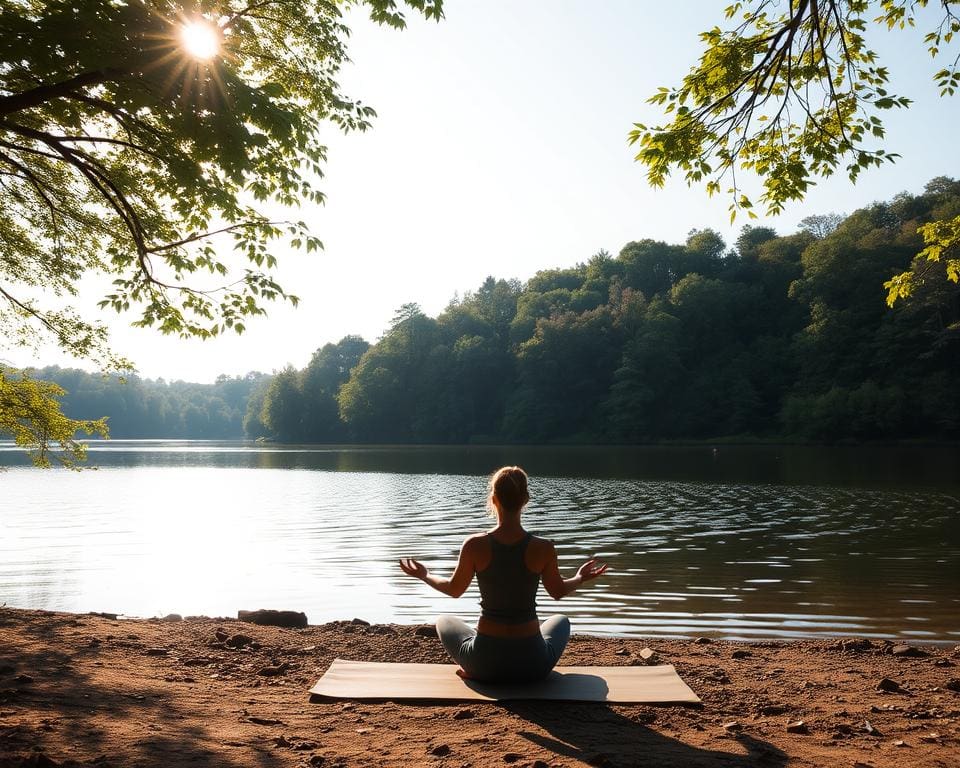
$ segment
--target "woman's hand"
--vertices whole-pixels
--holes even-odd
[[[577,575],[580,579],[581,583],[585,583],[600,576],[608,570],[609,565],[595,559],[590,559],[578,569]]]
[[[408,575],[421,580],[425,580],[428,574],[428,570],[423,564],[416,560],[411,558],[404,558],[399,560],[399,564],[402,570]]]

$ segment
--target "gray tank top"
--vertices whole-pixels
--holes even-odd
[[[540,576],[530,571],[524,562],[526,550],[532,535],[529,531],[525,537],[510,545],[501,544],[491,535],[487,535],[491,548],[491,561],[487,568],[476,573],[481,597],[481,616],[502,624],[522,624],[537,618],[536,597]]]

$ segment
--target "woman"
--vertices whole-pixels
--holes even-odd
[[[560,575],[555,547],[550,541],[534,536],[521,526],[521,513],[529,498],[526,473],[520,467],[504,467],[493,474],[489,484],[488,509],[497,517],[497,526],[488,532],[471,536],[464,542],[453,576],[445,578],[431,574],[424,565],[413,559],[400,559],[400,566],[405,573],[452,597],[462,596],[476,574],[481,595],[481,614],[476,631],[455,617],[441,616],[437,621],[438,634],[447,652],[460,666],[458,674],[466,678],[487,682],[526,682],[543,678],[552,670],[563,651],[570,636],[570,623],[566,616],[556,615],[539,624],[536,611],[536,592],[540,580],[550,596],[558,600],[574,591],[580,585],[605,573],[609,566],[593,559],[583,564],[574,577],[565,579]]]

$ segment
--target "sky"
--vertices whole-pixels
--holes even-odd
[[[243,334],[209,341],[183,340],[128,326],[133,317],[99,313],[110,326],[114,349],[134,360],[142,377],[211,382],[218,375],[305,367],[315,349],[353,333],[376,342],[401,304],[415,301],[431,317],[441,312],[454,296],[477,288],[487,276],[525,280],[541,269],[574,266],[604,248],[615,256],[628,241],[650,238],[681,244],[691,229],[714,228],[731,245],[747,219],[730,224],[726,197],[708,198],[701,187],[688,188],[680,177],[652,190],[626,139],[634,123],[657,124],[661,113],[645,101],[658,87],[676,85],[702,52],[697,33],[722,22],[723,0],[686,0],[674,3],[629,0],[445,0],[445,20],[429,23],[408,12],[409,27],[402,31],[378,27],[356,11],[349,14],[351,60],[340,77],[344,93],[377,109],[372,131],[342,135],[330,126],[325,178],[319,184],[328,202],[290,214],[307,221],[326,246],[321,253],[280,252],[279,282],[302,299],[298,309],[275,304]],[[880,32],[870,40],[891,73],[891,91],[914,99],[911,108],[887,115],[885,148],[903,155],[897,163],[867,172],[854,187],[842,173],[818,185],[806,198],[778,217],[750,222],[790,235],[806,215],[849,212],[904,191],[918,194],[935,175],[960,176],[955,134],[960,98],[940,99],[930,76],[940,65],[930,60],[919,32]],[[9,349],[2,354],[13,365],[52,364],[91,367],[50,347],[34,358]],[[94,315],[103,284],[86,280],[77,307]]]

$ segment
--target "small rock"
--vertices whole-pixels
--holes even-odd
[[[171,613],[164,616],[160,619],[163,622],[179,622],[183,621],[182,615],[175,613]]]
[[[308,758],[308,763],[311,768],[320,768],[324,765],[325,761],[324,757],[320,755],[311,755],[309,759]]]
[[[537,759],[531,764],[531,768],[549,768],[548,764],[544,760]]]
[[[624,648],[623,648],[616,650],[615,655],[622,656],[629,656],[631,652],[628,649]]]
[[[898,693],[903,692],[903,688],[895,681],[888,678],[883,678],[877,683],[876,688],[878,690],[887,692]]]
[[[697,637],[694,641],[695,644],[702,644],[700,645],[710,644],[713,642],[710,638],[704,637]]]
[[[274,737],[273,742],[276,748],[289,748],[293,745],[284,736]]]
[[[256,673],[261,676],[280,676],[285,674],[290,668],[290,664],[285,662],[278,665],[272,665],[263,667]]]
[[[440,757],[443,757],[449,755],[451,751],[450,747],[446,744],[440,744],[428,750],[430,754]]]
[[[475,715],[474,711],[465,707],[464,709],[461,709],[454,713],[453,718],[455,720],[460,720],[473,718]]]
[[[217,629],[215,632],[215,637],[216,641],[222,643],[226,641],[229,636],[227,632],[222,629]]]
[[[88,615],[95,616],[115,621],[118,618],[118,614],[114,613],[102,612],[89,612]]]
[[[864,729],[867,734],[876,737],[880,737],[884,734],[880,731],[871,724],[869,720],[864,720]]]
[[[893,743],[894,746],[899,747],[903,747],[907,746],[904,740],[900,739],[902,740],[895,740]]]
[[[850,638],[838,641],[838,647],[845,652],[858,652],[868,650],[872,648],[872,644],[868,639],[862,638]]]
[[[224,643],[226,646],[239,649],[254,642],[252,637],[242,634],[235,634],[226,639]]]
[[[156,647],[154,648],[148,648],[145,652],[146,655],[151,656],[165,656],[169,653],[169,649],[165,648]]]
[[[929,733],[924,735],[920,736],[920,741],[928,743],[933,743],[937,742],[941,739],[941,735],[937,733]]]
[[[745,650],[739,649],[732,652],[731,658],[735,659],[739,659],[746,658],[752,656],[752,652]]]
[[[425,625],[423,626],[419,626],[415,631],[415,636],[437,638],[438,634],[435,626],[431,625]]]
[[[783,705],[774,704],[761,707],[760,714],[766,716],[774,716],[781,715],[787,712],[788,708]]]
[[[504,754],[502,758],[504,762],[512,764],[522,759],[522,755],[515,753],[509,752]]]
[[[351,625],[367,627],[371,625],[368,621],[358,618],[353,618],[350,622]]]
[[[656,652],[649,648],[646,647],[639,651],[639,655],[643,660],[648,661],[654,660],[656,656]]]
[[[34,678],[27,674],[20,674],[14,678],[14,682],[21,684],[30,684],[34,682]]]
[[[731,721],[723,724],[722,727],[725,731],[730,732],[738,731],[742,730],[743,726],[739,722],[735,721]]]
[[[301,612],[284,610],[261,609],[252,611],[242,610],[238,611],[238,620],[263,626],[273,626],[287,628],[306,628],[308,624],[306,613]]]
[[[943,668],[956,666],[955,664],[947,659],[939,659],[934,662],[934,666]]]
[[[280,720],[255,716],[250,716],[246,718],[250,722],[255,724],[268,726],[275,725],[283,725],[284,723]]]
[[[805,734],[809,733],[809,728],[805,722],[800,720],[786,724],[786,731],[789,733]]]
[[[900,657],[923,657],[928,655],[926,652],[912,646],[906,645],[895,645],[891,651],[892,655]]]
[[[944,686],[947,690],[958,692],[960,692],[960,679],[955,678],[947,682]]]

